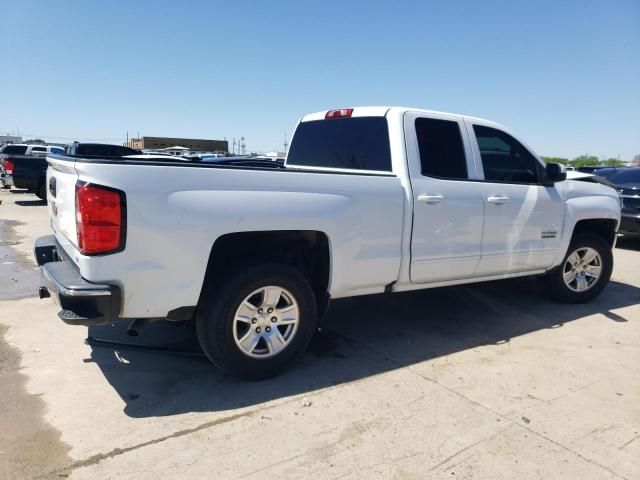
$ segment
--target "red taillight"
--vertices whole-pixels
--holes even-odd
[[[10,161],[9,160],[5,160],[5,169],[8,171],[6,172],[10,174],[12,173],[14,168],[14,164]]]
[[[351,117],[352,114],[354,109],[352,108],[345,108],[347,109],[343,109],[331,110],[326,113],[325,118],[326,119]]]
[[[78,247],[82,253],[87,255],[108,253],[120,250],[124,247],[124,214],[124,194],[119,191],[97,185],[77,183],[76,188],[76,219]]]

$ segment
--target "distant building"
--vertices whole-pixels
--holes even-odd
[[[135,138],[128,141],[124,145],[131,148],[140,149],[166,149],[170,147],[183,147],[192,151],[228,152],[228,141],[224,140],[193,139],[183,138],[158,137],[144,136],[140,138]]]
[[[4,135],[0,135],[0,147],[5,145],[8,144],[18,144],[22,143],[22,137],[20,136]]]

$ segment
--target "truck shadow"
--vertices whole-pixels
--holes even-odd
[[[46,206],[47,204],[46,200],[34,199],[36,200],[21,200],[15,201],[15,204],[21,206],[27,206],[25,207],[32,206]]]
[[[581,305],[554,304],[542,296],[536,280],[524,278],[466,286],[444,288],[390,295],[379,295],[335,301],[303,360],[290,371],[277,378],[258,382],[242,382],[223,375],[202,356],[197,356],[199,350],[192,327],[161,322],[149,325],[133,343],[163,348],[172,348],[197,354],[193,356],[180,356],[93,346],[90,362],[95,362],[126,404],[125,413],[135,418],[174,415],[188,412],[221,411],[256,405],[276,399],[302,394],[357,380],[480,346],[507,344],[513,338],[543,329],[557,329],[568,323],[596,314],[603,314],[602,321],[625,322],[629,320],[612,311],[640,303],[640,288],[613,281],[594,302]],[[90,335],[102,339],[132,343],[132,339],[125,336],[126,325],[90,328]]]

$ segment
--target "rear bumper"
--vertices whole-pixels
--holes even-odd
[[[626,214],[623,212],[619,229],[619,231],[623,233],[627,233],[640,234],[640,215]]]
[[[54,235],[37,238],[34,248],[34,254],[41,271],[41,277],[44,287],[40,291],[40,298],[50,296],[61,309],[57,316],[67,324],[85,326],[109,324],[118,319],[121,305],[121,293],[119,288],[113,285],[91,283],[82,278],[74,263],[69,260],[57,243]]]

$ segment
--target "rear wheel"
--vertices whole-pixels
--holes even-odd
[[[313,291],[307,279],[297,270],[287,265],[275,263],[264,263],[240,269],[223,286],[220,280],[208,282],[199,305],[196,320],[196,328],[199,341],[207,357],[216,365],[225,372],[243,379],[258,379],[272,377],[289,368],[304,352],[316,330],[316,304]]]
[[[35,192],[36,196],[42,200],[45,200],[45,202],[47,198],[46,195],[46,188],[45,184],[40,185]]]
[[[553,270],[547,277],[549,292],[554,299],[567,303],[581,303],[586,302],[597,296],[607,284],[611,276],[613,265],[613,257],[610,246],[600,236],[592,234],[579,234],[573,238],[569,247],[567,253],[560,266]]]

